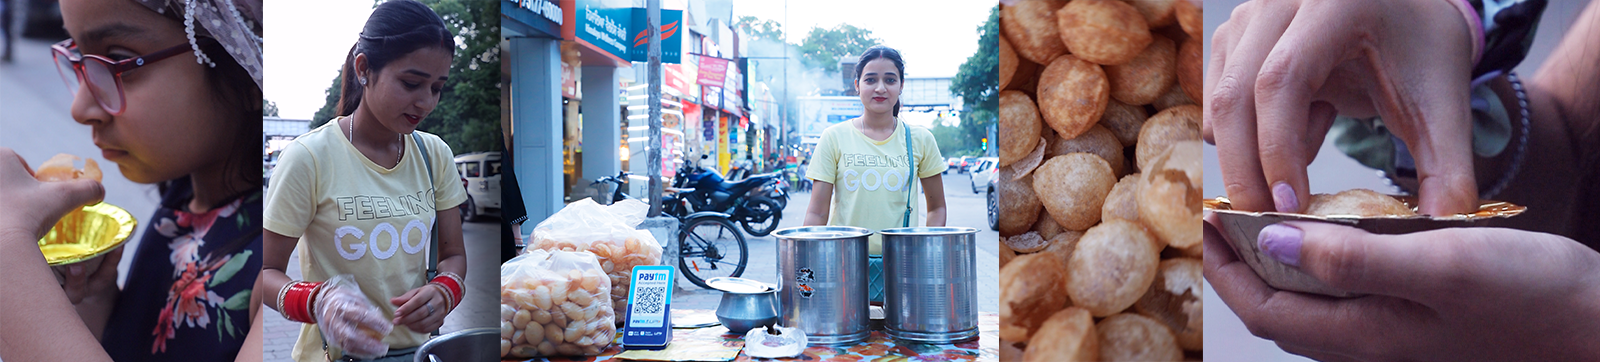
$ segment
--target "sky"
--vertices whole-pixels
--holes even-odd
[[[342,65],[346,54],[354,44],[372,8],[372,2],[343,0],[336,1],[294,0],[274,0],[265,3],[263,23],[268,24],[264,41],[264,98],[278,104],[280,117],[291,119],[310,119],[325,102],[325,92]],[[285,26],[280,24],[301,24],[297,26]]]
[[[990,10],[998,3],[993,1],[859,0],[734,0],[734,18],[752,16],[781,23],[787,22],[788,43],[800,43],[812,27],[829,28],[844,23],[869,30],[886,45],[900,51],[906,63],[906,74],[912,77],[953,77],[963,62],[977,50],[978,37],[977,28],[987,20]]]
[[[843,22],[870,30],[887,45],[900,51],[905,59],[908,75],[914,77],[953,77],[963,62],[977,49],[977,27],[984,22],[995,3],[987,1],[835,0],[734,0],[733,16],[754,16],[787,24],[790,43],[798,43],[812,27],[830,28]],[[370,1],[275,0],[266,3],[264,23],[269,24],[307,24],[302,26],[269,26],[264,47],[265,76],[264,97],[279,107],[281,118],[308,119],[325,103],[325,92],[371,11]],[[785,2],[789,5],[785,15]]]

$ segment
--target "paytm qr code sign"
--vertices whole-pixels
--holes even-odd
[[[673,270],[669,265],[635,266],[632,274],[623,339],[624,349],[662,349],[671,341],[670,303],[673,287],[672,283],[674,276]]]

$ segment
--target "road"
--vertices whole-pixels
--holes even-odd
[[[499,219],[485,218],[476,222],[464,223],[463,229],[468,265],[468,271],[464,278],[468,284],[463,301],[446,319],[439,332],[446,333],[473,327],[498,327],[499,319]],[[302,324],[284,319],[281,314],[270,309],[265,309],[262,314],[264,318],[264,361],[290,361],[293,346],[300,333]],[[287,274],[293,279],[298,279],[301,275],[298,258],[300,251],[298,247],[289,264]]]
[[[998,312],[998,233],[987,226],[985,195],[981,193],[975,194],[969,189],[970,176],[951,172],[943,176],[948,213],[946,225],[976,228],[980,231],[977,235],[978,289],[979,312]],[[777,256],[776,239],[772,237],[755,237],[746,235],[749,252],[749,261],[742,277],[775,284],[778,280],[776,264]],[[701,289],[681,279],[672,301],[674,308],[715,309],[720,302],[721,291]],[[779,228],[800,226],[806,209],[809,205],[809,193],[791,194],[791,199],[785,210]]]

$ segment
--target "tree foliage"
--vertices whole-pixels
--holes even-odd
[[[782,24],[771,20],[765,20],[752,16],[740,16],[735,25],[740,31],[751,36],[752,38],[760,40],[767,40],[779,43],[784,43]]]
[[[493,0],[419,0],[439,14],[455,38],[457,45],[449,76],[438,104],[431,114],[420,123],[417,129],[440,136],[458,154],[483,151],[499,151],[504,148],[500,140],[500,50],[498,46],[500,35],[500,4]],[[314,116],[312,127],[318,127],[334,117],[340,93],[339,77],[335,76],[326,92],[325,104]],[[381,2],[376,0],[374,7]]]
[[[310,124],[310,129],[316,129],[332,119],[333,117],[337,116],[336,111],[337,104],[342,92],[340,85],[340,75],[335,75],[330,85],[325,92],[325,103],[314,115]]]
[[[263,99],[264,104],[263,107],[263,116],[268,117],[279,117],[279,110],[275,102],[271,102],[270,100]]]
[[[829,29],[813,27],[799,46],[802,58],[808,65],[814,66],[830,72],[839,72],[838,63],[843,56],[863,54],[870,47],[883,42],[872,35],[871,31],[846,24],[841,24]]]
[[[964,135],[960,138],[971,141],[976,146],[976,141],[986,137],[988,128],[996,123],[998,111],[998,38],[1000,34],[998,27],[998,5],[992,9],[988,20],[977,29],[980,37],[978,50],[961,65],[957,74],[952,81],[951,92],[963,100],[965,111],[961,115],[960,129]]]

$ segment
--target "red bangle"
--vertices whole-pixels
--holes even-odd
[[[453,273],[443,273],[433,278],[429,283],[435,283],[444,287],[449,292],[452,303],[451,307],[459,303],[462,297],[463,293],[461,282]]]
[[[284,301],[281,306],[281,311],[287,319],[297,322],[312,324],[316,324],[311,308],[316,290],[323,282],[294,282],[285,293]]]

